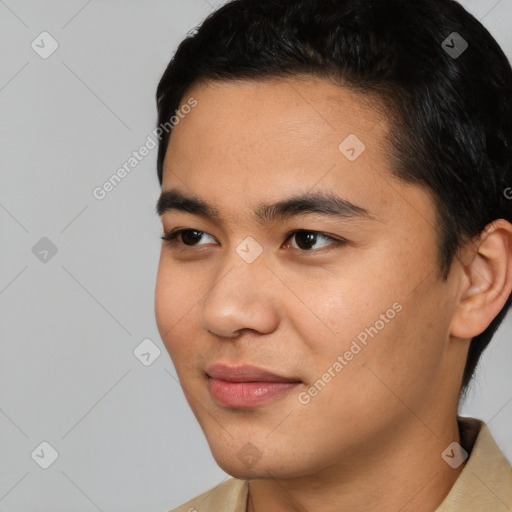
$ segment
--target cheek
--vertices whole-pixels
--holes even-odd
[[[162,255],[160,262],[157,275],[155,293],[155,316],[160,336],[172,359],[191,344],[184,344],[181,340],[194,338],[190,331],[192,324],[191,320],[194,314],[194,307],[198,306],[201,296],[199,291],[194,289],[194,282],[187,278],[185,273],[167,263]]]
[[[442,340],[444,326],[432,321],[443,307],[439,302],[439,290],[433,280],[431,264],[418,265],[409,248],[387,243],[378,250],[347,256],[342,265],[336,266],[327,274],[317,275],[315,279],[297,281],[293,289],[302,302],[295,301],[296,306],[287,313],[293,315],[296,331],[300,333],[315,378],[328,371],[341,355],[348,363],[343,362],[343,374],[351,374],[350,388],[354,385],[367,385],[376,378],[367,368],[384,373],[390,382],[402,379],[408,380],[413,373],[421,374],[435,368],[442,348],[428,339],[433,335]],[[338,378],[338,383],[346,379]],[[377,389],[382,384],[376,382]]]
[[[294,291],[299,300],[293,300],[293,309],[288,310],[288,314],[294,318],[296,329],[313,356],[321,358],[321,364],[325,364],[325,357],[334,358],[349,349],[353,340],[364,337],[365,330],[378,322],[380,327],[380,315],[391,309],[389,316],[394,316],[393,305],[396,301],[396,296],[390,292],[390,288],[383,277],[378,277],[374,268],[362,266],[357,267],[353,266],[339,267],[328,273],[313,280],[295,280]]]
[[[176,310],[175,311],[176,301],[176,295],[174,286],[171,277],[162,264],[162,258],[161,258],[156,280],[155,297],[155,316],[159,333],[165,344],[166,335],[175,322]]]
[[[442,305],[442,292],[435,283],[425,283],[424,287],[406,297],[402,296],[392,305],[395,296],[391,295],[385,302],[390,308],[384,314],[384,320],[380,320],[381,311],[377,310],[371,316],[365,315],[364,325],[352,339],[361,350],[348,347],[348,354],[351,359],[343,371],[343,378],[337,381],[338,393],[359,397],[366,407],[371,404],[374,411],[383,414],[391,413],[393,409],[396,414],[407,413],[404,404],[419,409],[429,396],[431,383],[436,381],[442,368],[442,364],[449,323],[449,304]],[[354,410],[358,409],[358,403],[353,403]],[[344,349],[349,344],[347,339]],[[434,295],[439,302],[433,300]]]

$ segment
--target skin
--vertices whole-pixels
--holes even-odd
[[[225,223],[170,209],[161,215],[164,234],[180,227],[201,231],[202,239],[178,238],[176,246],[163,242],[154,301],[158,330],[174,364],[188,402],[202,428],[217,463],[231,476],[251,480],[248,511],[435,511],[465,466],[453,470],[440,456],[448,445],[459,438],[456,420],[460,386],[470,338],[482,332],[500,310],[512,288],[510,239],[512,226],[504,220],[495,221],[481,237],[463,247],[446,281],[439,280],[435,205],[427,189],[392,178],[385,139],[390,127],[378,102],[317,78],[296,77],[261,81],[198,83],[187,92],[199,103],[173,130],[164,162],[163,192],[173,189],[200,198],[217,208]],[[302,381],[294,390],[254,409],[219,406],[209,392],[205,367],[218,361],[230,365],[250,364]],[[265,224],[257,223],[252,212],[262,203],[275,203],[298,193],[333,192],[370,212],[372,218],[340,218],[319,214],[306,214]],[[298,400],[350,347],[355,338],[397,302],[402,308],[326,386],[305,405]],[[367,147],[355,161],[349,161],[337,147],[350,134],[355,134]],[[235,248],[250,235],[264,251],[253,263],[245,262]],[[285,235],[296,228],[320,234],[310,249],[304,249],[303,238]],[[238,456],[249,441],[257,448],[261,458],[252,466]],[[320,235],[347,240],[341,246]]]

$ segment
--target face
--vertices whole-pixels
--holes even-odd
[[[391,445],[405,428],[426,430],[418,418],[428,419],[433,427],[445,410],[453,411],[462,366],[448,340],[456,290],[455,278],[439,281],[435,208],[425,189],[406,184],[392,176],[385,141],[390,126],[375,102],[317,78],[198,84],[186,94],[198,103],[174,128],[166,154],[160,207],[164,235],[180,234],[162,244],[156,291],[156,318],[160,335],[170,355],[188,401],[205,434],[216,461],[227,472],[239,478],[298,477],[326,471],[335,466],[357,464],[364,455]]]

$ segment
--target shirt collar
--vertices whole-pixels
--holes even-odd
[[[496,443],[489,429],[485,423],[476,419],[459,417],[458,421],[462,447],[470,454],[465,466],[452,488],[436,512],[459,512],[473,510],[481,510],[497,512],[509,512],[512,508],[512,468]]]

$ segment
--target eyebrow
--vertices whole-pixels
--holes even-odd
[[[291,197],[275,203],[262,203],[254,210],[254,217],[259,224],[269,224],[276,221],[307,214],[317,214],[337,217],[345,219],[355,218],[362,219],[375,219],[368,210],[333,194],[324,192],[325,193],[307,193]],[[219,224],[226,224],[216,207],[197,197],[187,195],[176,189],[162,192],[157,202],[156,211],[159,216],[171,211],[185,212],[203,217]]]

